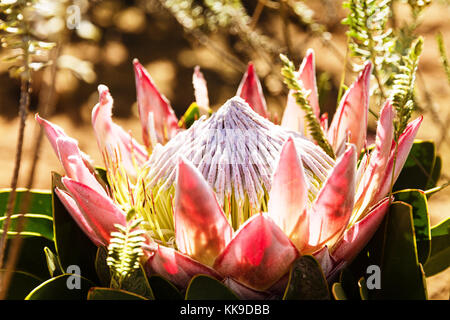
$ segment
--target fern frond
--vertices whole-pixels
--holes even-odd
[[[344,7],[349,9],[349,15],[341,22],[349,26],[349,30],[347,33],[350,39],[349,47],[353,55],[361,58],[363,63],[370,59],[375,66],[385,63],[389,58],[390,49],[394,45],[394,41],[392,33],[392,29],[386,27],[387,22],[390,14],[390,4],[391,0],[350,0],[344,3]]]
[[[314,113],[312,108],[309,103],[307,99],[307,94],[300,84],[295,75],[295,68],[293,62],[288,59],[284,54],[280,54],[280,59],[282,60],[283,66],[281,72],[283,76],[285,84],[289,87],[288,88],[294,91],[293,95],[296,101],[299,106],[305,113],[305,122],[307,123],[308,129],[310,133],[313,138],[324,151],[331,157],[335,160],[335,155],[332,148],[325,137],[325,136],[317,118]]]
[[[391,94],[391,100],[396,112],[396,119],[394,123],[395,127],[396,137],[398,138],[400,134],[404,131],[414,109],[414,92],[417,66],[419,62],[419,58],[422,51],[423,44],[423,40],[421,37],[412,43],[412,44],[408,54],[402,58],[402,63],[399,67],[400,72],[394,75],[394,81]]]
[[[143,254],[142,247],[145,241],[143,235],[145,231],[138,228],[142,221],[142,219],[136,219],[127,223],[127,226],[120,225],[116,224],[117,231],[111,233],[111,239],[108,248],[108,256],[106,260],[111,272],[111,287],[120,288],[124,280],[140,267],[140,258]],[[131,218],[132,219],[133,214],[128,214],[127,220]]]
[[[41,13],[38,8],[39,0],[29,1],[31,0],[18,0],[14,1],[8,1],[0,3],[0,12],[5,18],[0,21],[0,34],[2,47],[8,50],[10,54],[2,60],[12,65],[9,69],[11,77],[20,77],[29,80],[31,77],[31,71],[35,71],[40,69],[48,64],[46,55],[53,47],[55,43],[48,41],[44,41],[35,35],[35,31],[33,25],[37,19],[41,19]]]

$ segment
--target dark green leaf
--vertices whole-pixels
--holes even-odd
[[[450,266],[450,218],[443,221],[431,229],[431,252],[430,257],[426,264],[424,265],[424,269],[427,277],[434,275],[444,270]]]
[[[238,300],[238,297],[228,288],[222,283],[216,279],[210,276],[204,275],[197,275],[193,277],[188,286],[186,294],[186,300]]]
[[[427,298],[426,290],[424,284],[424,277],[419,264],[415,240],[413,223],[412,208],[410,205],[402,202],[393,202],[384,222],[384,237],[381,263],[380,267],[381,273],[381,289],[374,289],[369,291],[369,295],[371,299],[401,299],[414,300]]]
[[[335,300],[348,300],[347,296],[345,292],[341,283],[337,282],[333,284],[332,289],[332,294]]]
[[[26,213],[42,214],[51,217],[52,215],[52,211],[51,192],[47,191],[37,191],[35,190],[30,192],[31,197],[28,209]],[[6,210],[10,192],[10,189],[0,189],[0,217],[5,215]],[[21,208],[25,195],[27,191],[19,188],[16,192],[16,197],[15,206],[12,214],[17,214],[21,213]]]
[[[349,300],[358,300],[360,299],[360,295],[359,288],[357,284],[357,278],[354,277],[353,272],[348,269],[349,268],[344,268],[341,273],[340,277],[340,281],[339,281],[341,286]]]
[[[156,300],[183,300],[183,297],[177,288],[170,282],[164,278],[158,275],[151,275],[148,279],[150,285],[153,293]]]
[[[416,140],[413,145],[402,170],[394,186],[393,190],[396,191],[406,189],[417,189],[426,190],[427,188],[428,182],[432,180],[432,172],[435,165],[435,147],[433,142]]]
[[[99,247],[96,255],[95,266],[96,272],[101,284],[104,286],[109,286],[111,282],[111,273],[106,261],[108,254],[107,250],[103,247]]]
[[[441,174],[442,164],[442,160],[440,156],[436,156],[434,165],[433,169],[431,173],[431,176],[428,182],[426,189],[430,189],[436,187],[437,183],[439,180]]]
[[[330,299],[328,285],[320,265],[314,257],[308,255],[304,255],[296,260],[291,267],[288,284],[285,291],[283,299],[288,300],[326,300]]]
[[[5,297],[6,300],[23,300],[28,294],[34,288],[39,285],[42,281],[31,274],[19,271],[13,271],[11,279],[9,286],[8,291]],[[6,270],[0,270],[0,274],[4,275]]]
[[[134,293],[123,290],[107,288],[94,287],[89,290],[87,298],[89,300],[148,300],[144,297]]]
[[[30,292],[24,300],[85,300],[88,292],[90,288],[94,286],[92,282],[83,277],[79,276],[75,274],[64,274],[50,279],[41,284]],[[78,280],[80,285],[79,289],[75,288],[69,289],[70,285],[76,283]]]
[[[21,235],[25,237],[28,236],[40,236],[48,239],[52,241],[53,239],[53,218],[47,215],[35,214],[26,214],[22,215],[18,214],[11,215],[11,218],[8,233],[9,239],[17,235],[17,230],[19,225],[22,224],[21,230]],[[2,226],[3,228],[3,223],[6,218],[5,216],[0,217],[0,234],[3,233]]]
[[[78,265],[81,269],[82,275],[87,278],[97,282],[97,275],[95,269],[95,257],[96,259],[97,248],[78,226],[77,224],[61,202],[56,194],[53,192],[52,201],[53,199],[53,223],[56,251],[62,266],[65,271],[69,265]],[[56,173],[53,173],[52,178],[52,190],[57,186],[62,189],[61,176]]]
[[[413,219],[414,225],[414,229],[416,240],[418,255],[419,262],[423,264],[426,262],[429,256],[431,247],[430,225],[429,218],[427,200],[426,196],[423,191],[419,190],[405,190],[394,193],[394,195],[396,200],[401,201],[407,203],[412,206]]]
[[[26,237],[22,239],[21,247],[16,266],[14,271],[20,271],[31,274],[38,278],[42,281],[49,278],[49,276],[44,249],[46,247],[51,248],[49,249],[54,250],[54,243],[46,238],[40,237]],[[8,240],[7,246],[6,257],[9,253],[14,240],[15,239]]]

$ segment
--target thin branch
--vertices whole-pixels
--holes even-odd
[[[25,70],[21,80],[21,93],[19,111],[19,118],[20,118],[18,139],[17,144],[14,168],[11,183],[11,190],[8,201],[6,211],[6,218],[3,225],[3,232],[0,239],[0,269],[3,269],[5,255],[8,231],[10,226],[11,219],[16,199],[16,192],[18,181],[21,164],[26,120],[30,101],[30,90],[31,86],[30,81],[31,81],[28,61],[29,57],[28,53],[29,51],[29,40],[24,42],[25,49],[24,54],[25,63],[24,64]],[[0,297],[6,295],[6,289],[3,282],[3,273],[0,279]]]
[[[31,190],[34,183],[35,174],[38,164],[40,151],[44,135],[44,131],[41,126],[37,125],[35,127],[36,134],[33,149],[33,156],[26,186],[26,192],[19,212],[21,213],[18,218],[16,229],[16,235],[12,241],[11,248],[9,252],[2,284],[2,291],[0,291],[0,300],[4,299],[4,297],[9,287],[13,271],[17,263],[22,244],[23,239],[20,235],[25,226],[26,219],[24,214],[28,212],[28,209],[31,202]],[[53,61],[49,70],[49,79],[45,81],[40,95],[38,108],[37,109],[40,114],[46,117],[54,111],[55,105],[55,98],[54,98],[56,78],[57,66],[56,62],[61,52],[61,45],[58,45],[52,50],[51,61]]]

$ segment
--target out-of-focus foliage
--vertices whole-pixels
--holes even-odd
[[[9,49],[9,55],[3,60],[12,64],[9,70],[11,76],[16,77],[21,77],[27,79],[31,79],[31,70],[38,70],[46,65],[48,51],[53,47],[54,43],[47,40],[40,40],[35,31],[39,29],[37,26],[47,19],[46,13],[39,10],[40,1],[12,0],[7,0],[0,3],[1,14],[3,19],[0,22],[0,29],[2,32],[2,47]]]

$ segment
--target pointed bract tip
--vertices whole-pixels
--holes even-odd
[[[178,183],[180,179],[184,179],[184,176],[187,170],[195,171],[195,169],[196,169],[186,157],[182,155],[181,154],[178,158],[177,163],[177,171],[176,178]]]
[[[368,83],[368,80],[370,80],[370,76],[372,71],[372,66],[373,66],[371,62],[369,60],[364,66],[364,67],[361,73],[360,73],[358,81],[361,79],[365,79]]]
[[[345,150],[344,156],[349,157],[354,154],[356,155],[356,146],[354,144],[350,144],[346,147],[348,148]]]
[[[111,96],[109,90],[109,89],[106,85],[100,84],[98,87],[99,97],[99,102],[102,104],[106,104],[110,99],[111,101]]]
[[[309,48],[306,50],[306,52],[305,56],[307,57],[312,56],[313,59],[315,54],[314,49],[310,48]]]
[[[305,64],[314,64],[314,51],[312,49],[308,49],[306,53],[304,58]]]
[[[135,75],[138,78],[142,78],[144,72],[144,68],[140,62],[136,57],[134,60],[133,58],[133,64]]]

